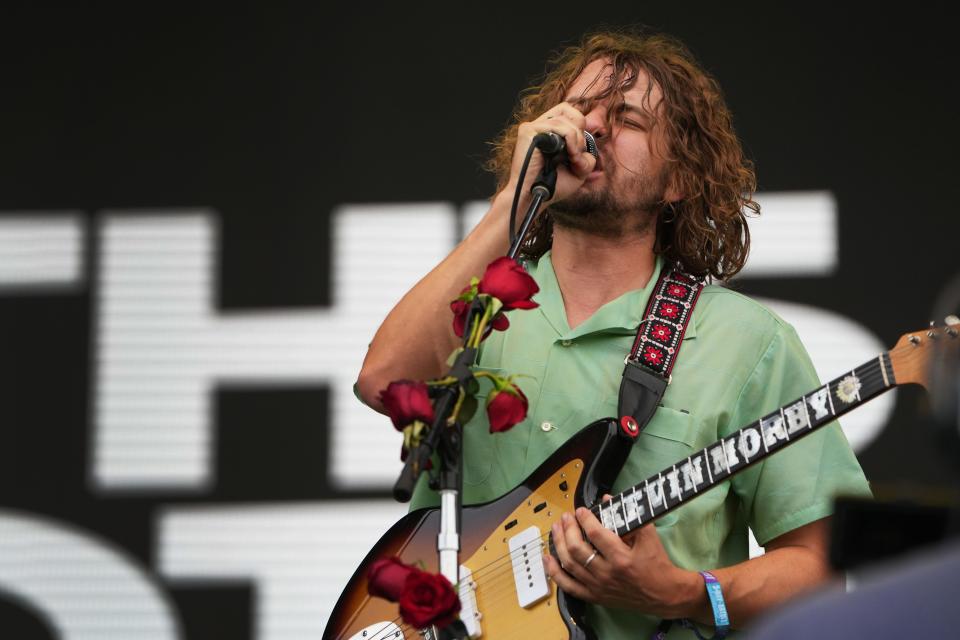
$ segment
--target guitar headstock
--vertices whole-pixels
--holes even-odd
[[[937,327],[933,321],[928,328],[905,334],[899,339],[894,348],[888,351],[897,385],[913,383],[928,387],[928,379],[932,360],[939,354],[960,348],[960,318],[952,315],[946,318],[942,327]]]

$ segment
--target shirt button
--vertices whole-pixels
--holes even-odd
[[[554,425],[550,422],[548,421],[544,421],[540,426],[541,430],[545,432],[547,432],[551,431],[555,429]]]
[[[572,345],[572,341],[570,340],[563,340],[561,343],[562,346],[567,347],[568,347]]]

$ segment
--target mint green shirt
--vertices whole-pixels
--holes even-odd
[[[486,502],[502,495],[520,483],[558,447],[591,421],[616,415],[623,360],[631,346],[651,292],[663,267],[660,259],[645,289],[631,291],[608,303],[575,328],[570,330],[549,252],[527,268],[541,289],[533,298],[540,306],[533,310],[509,311],[510,329],[494,333],[483,343],[478,368],[520,375],[516,381],[529,400],[528,417],[507,433],[489,434],[482,399],[476,416],[465,426],[464,503]],[[613,489],[619,492],[819,386],[817,375],[793,328],[765,307],[729,289],[711,285],[704,288],[688,327],[662,404],[638,439]],[[748,525],[761,545],[780,535],[831,514],[833,498],[838,494],[870,496],[867,481],[838,423],[833,423],[721,484],[654,522],[667,553],[676,565],[694,571],[734,565],[748,558]],[[648,639],[659,620],[631,611],[591,607],[588,619],[600,638]],[[435,496],[421,480],[413,497],[412,508],[438,504]],[[669,638],[694,638],[692,632],[674,625]],[[485,380],[480,395],[488,391]]]

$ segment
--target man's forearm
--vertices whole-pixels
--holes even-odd
[[[721,582],[725,602],[732,626],[740,628],[752,621],[755,617],[803,592],[821,585],[832,576],[812,551],[799,548],[785,548],[769,552],[763,556],[727,568],[709,571]],[[714,618],[703,580],[699,573],[691,571],[680,591],[685,594],[685,601],[678,603],[675,617],[687,617],[712,626]]]
[[[822,585],[832,577],[823,548],[818,545],[812,547],[801,545],[785,544],[769,550],[763,555],[730,567],[709,570],[720,582],[732,627],[739,628],[749,623],[756,617],[804,592]],[[678,592],[684,600],[678,603],[677,617],[687,617],[712,626],[714,620],[713,613],[704,585],[703,578],[693,570],[687,574]],[[826,523],[822,521],[809,524],[811,535],[825,535]]]
[[[440,375],[447,357],[459,342],[452,332],[452,317],[448,306],[473,276],[480,276],[487,264],[507,251],[507,229],[510,201],[501,193],[493,202],[491,209],[478,225],[453,252],[411,289],[390,312],[376,333],[368,351],[358,381],[358,389],[365,402],[376,410],[382,410],[377,394],[391,381],[402,378],[427,379]]]

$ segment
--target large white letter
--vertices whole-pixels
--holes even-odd
[[[7,592],[21,599],[46,619],[62,640],[174,640],[182,636],[175,608],[162,591],[137,563],[106,543],[74,528],[34,516],[0,510],[0,592]]]
[[[71,287],[80,284],[83,278],[84,221],[79,214],[43,213],[34,212],[27,216],[5,214],[0,220],[0,287],[28,287],[32,290],[51,288]]]
[[[261,640],[297,640],[320,637],[339,594],[366,554],[392,521],[402,516],[407,507],[390,501],[365,501],[361,506],[343,503],[254,507],[195,507],[170,508],[161,514],[158,524],[158,571],[172,584],[215,584],[242,579],[255,583],[256,639]]]
[[[98,279],[97,353],[93,485],[101,489],[205,489],[214,476],[212,456],[211,390],[218,384],[236,382],[265,384],[308,383],[331,386],[331,478],[343,485],[387,485],[399,471],[399,439],[385,419],[359,404],[351,388],[376,327],[399,297],[447,253],[454,241],[454,215],[450,205],[436,204],[345,207],[335,213],[333,223],[333,306],[328,308],[221,313],[214,306],[217,242],[217,220],[211,212],[201,211],[176,215],[106,215],[99,229],[102,249]]]

